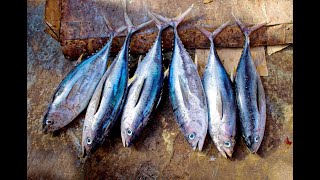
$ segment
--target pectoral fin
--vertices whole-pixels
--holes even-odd
[[[183,100],[184,103],[187,108],[190,109],[190,105],[188,100],[189,98],[189,91],[188,87],[185,83],[180,75],[179,76],[179,80],[180,88]]]
[[[217,111],[221,120],[222,120],[223,114],[223,104],[221,94],[219,90],[217,90],[216,106]]]

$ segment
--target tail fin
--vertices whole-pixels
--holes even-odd
[[[137,26],[133,26],[133,25],[126,12],[124,12],[124,16],[128,31],[129,32],[133,33],[148,25],[152,22],[152,20],[148,21]]]
[[[241,30],[245,35],[246,36],[250,36],[250,34],[254,31],[267,24],[267,21],[265,21],[261,23],[255,25],[251,27],[247,27],[239,20],[241,19],[236,18],[232,12],[232,15],[234,18],[236,22],[236,23]]]
[[[110,35],[114,37],[116,36],[122,32],[127,28],[126,26],[122,26],[116,29],[113,29],[115,28],[111,25],[110,21],[107,20],[105,16],[103,16],[105,23],[105,24],[111,33],[113,35]]]
[[[169,25],[175,28],[179,25],[179,24],[185,17],[187,15],[191,12],[192,9],[194,4],[192,4],[185,12],[178,16],[174,18],[170,19],[166,17],[164,17],[158,14],[152,12],[152,14],[162,21],[163,21]]]
[[[169,26],[167,23],[162,23],[149,11],[148,10],[148,14],[150,18],[154,21],[159,30],[161,30]]]
[[[218,34],[224,30],[230,23],[230,21],[227,22],[223,24],[219,27],[213,32],[211,33],[203,28],[197,28],[212,42]]]

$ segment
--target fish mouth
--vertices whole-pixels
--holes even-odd
[[[122,138],[123,147],[128,147],[129,145],[129,144],[126,140],[124,136],[122,134],[121,138]]]
[[[192,151],[196,151],[196,150],[198,146],[198,150],[201,151],[202,151],[203,145],[204,145],[204,141],[201,141],[201,139],[199,139],[196,144],[192,149],[194,150]]]
[[[257,151],[258,150],[252,147],[248,147],[247,145],[247,148],[251,154],[255,154]]]
[[[227,159],[229,158],[233,158],[232,157],[233,152],[229,151],[227,151],[221,150],[220,152],[223,156],[224,157]]]

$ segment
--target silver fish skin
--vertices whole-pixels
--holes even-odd
[[[214,44],[214,38],[230,23],[228,22],[219,27],[212,33],[211,33],[204,29],[198,29],[211,41],[210,51],[207,64],[203,75],[202,80],[205,92],[207,98],[209,117],[208,115],[209,123],[209,133],[215,145],[219,151],[225,158],[232,157],[233,149],[235,144],[236,128],[236,119],[237,111],[234,88],[232,83],[216,51]]]
[[[263,138],[264,134],[266,119],[266,107],[265,94],[263,86],[261,81],[260,76],[257,71],[251,55],[250,48],[250,39],[249,37],[252,32],[266,24],[264,23],[258,24],[250,28],[245,27],[239,19],[235,18],[237,24],[245,36],[244,48],[238,65],[236,70],[235,81],[235,85],[237,105],[239,111],[241,128],[243,137],[245,141],[247,147],[251,153],[256,153],[260,146]]]
[[[180,40],[177,29],[178,25],[191,10],[193,5],[191,7],[179,16],[173,19],[169,19],[156,14],[155,15],[161,20],[168,23],[169,25],[173,27],[174,35],[174,42],[172,58],[169,71],[169,96],[177,124],[178,124],[181,131],[193,150],[197,149],[201,152],[207,132],[208,126],[208,114],[207,103],[202,83],[196,66]]]
[[[119,33],[125,30],[127,28],[124,26],[116,30],[117,31],[110,30],[110,38],[106,44],[97,53],[90,57],[84,60],[80,63],[72,70],[68,74],[62,81],[57,88],[54,94],[52,101],[49,105],[46,114],[43,119],[43,133],[50,133],[58,130],[70,123],[73,120],[86,108],[93,94],[95,89],[103,75],[106,70],[110,48],[111,48],[113,38]]]
[[[162,90],[164,75],[162,64],[162,59],[161,34],[164,28],[165,28],[169,25],[162,24],[151,14],[149,14],[151,18],[155,21],[159,31],[155,41],[152,47],[141,62],[139,63],[135,73],[132,78],[132,82],[128,88],[128,94],[125,103],[121,119],[121,135],[124,148],[125,147],[129,147],[132,143],[138,136],[147,123],[149,119],[150,114],[156,107],[159,103]]]
[[[120,51],[114,60],[101,79],[88,106],[86,114],[83,128],[82,139],[82,157],[84,158],[90,155],[103,143],[105,138],[117,119],[121,112],[127,92],[128,74],[128,65],[129,47],[132,34],[143,27],[151,23],[151,20],[138,26],[133,26],[126,12],[124,15],[126,20],[128,33],[126,37],[125,41]]]

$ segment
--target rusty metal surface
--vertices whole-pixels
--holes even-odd
[[[194,27],[201,26],[213,30],[223,23],[229,20],[233,21],[232,11],[248,25],[252,25],[267,20],[269,22],[267,27],[262,28],[251,35],[251,42],[252,46],[291,44],[293,39],[292,18],[292,0],[281,1],[271,0],[252,1],[246,0],[218,1],[214,1],[204,4],[203,1],[195,0],[189,0],[180,2],[177,0],[172,1],[132,0],[124,1],[116,0],[102,1],[80,0],[47,0],[45,13],[47,22],[55,25],[54,28],[47,28],[48,34],[59,34],[59,39],[54,36],[61,44],[65,55],[72,59],[78,58],[82,52],[89,56],[103,45],[102,44],[96,45],[90,49],[88,43],[92,40],[98,42],[104,42],[107,36],[107,29],[104,24],[103,15],[105,15],[115,27],[119,27],[124,24],[123,14],[125,5],[128,13],[134,24],[140,24],[150,19],[147,15],[147,9],[169,17],[174,17],[185,10],[193,3],[195,4],[192,12],[179,27],[179,34],[186,48],[209,48],[209,41]],[[131,47],[131,53],[144,54],[152,45],[156,36],[157,30],[155,25],[150,25],[133,36]],[[243,43],[243,36],[241,32],[237,27],[233,25],[222,32],[215,40],[218,47],[242,47]],[[163,32],[164,51],[169,51],[172,47],[172,41],[173,35],[171,28]],[[115,54],[121,47],[125,33],[122,33],[120,37],[116,38],[112,50]],[[57,19],[60,19],[60,24],[57,26]]]
[[[80,163],[77,154],[76,146],[72,140],[73,133],[80,141],[84,114],[80,115],[75,121],[54,136],[41,134],[41,121],[53,93],[60,82],[73,67],[74,63],[65,59],[61,51],[59,43],[46,33],[44,33],[45,25],[43,17],[45,0],[28,0],[27,49],[28,53],[27,76],[27,110],[28,114],[27,121],[27,173],[28,179],[150,179],[154,178],[165,179],[244,179],[248,180],[255,179],[293,179],[293,144],[289,144],[293,137],[293,102],[292,98],[293,68],[293,50],[291,46],[271,55],[266,54],[268,70],[268,76],[262,78],[266,94],[267,106],[267,116],[265,136],[261,146],[257,154],[249,154],[241,137],[238,138],[233,158],[228,160],[221,156],[208,135],[202,152],[193,152],[181,133],[175,121],[168,97],[166,82],[162,101],[138,139],[131,148],[124,148],[121,142],[119,122],[115,125],[110,135],[105,142],[92,157],[83,164]],[[166,63],[170,57],[170,53],[164,53]],[[190,51],[193,58],[195,53]]]

